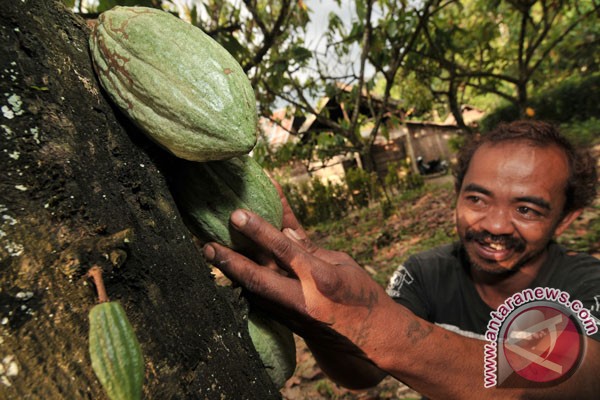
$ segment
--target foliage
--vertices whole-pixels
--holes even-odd
[[[360,208],[368,206],[368,205],[379,197],[376,174],[373,172],[368,172],[359,168],[353,168],[346,171],[345,179],[348,190],[353,200],[354,205]]]
[[[574,127],[584,127],[588,132],[594,129],[596,119],[600,114],[600,72],[582,77],[574,76],[559,83],[553,87],[539,92],[531,98],[529,105],[536,118],[552,121],[566,125],[575,123]],[[484,131],[489,130],[502,121],[511,121],[519,118],[519,111],[517,106],[513,104],[507,104],[486,116],[481,122],[481,126]]]
[[[594,23],[600,6],[597,2],[566,0],[549,2],[545,0],[517,1],[460,0],[446,2],[434,11],[423,31],[423,38],[410,60],[419,77],[430,86],[432,93],[445,99],[456,119],[461,123],[460,106],[465,100],[481,94],[492,94],[513,104],[519,116],[525,115],[531,90],[554,84],[561,79],[575,72],[589,72],[598,68],[598,24]],[[576,55],[578,59],[570,59],[567,55]]]
[[[384,187],[389,190],[396,193],[419,188],[423,186],[424,180],[422,176],[413,172],[408,160],[403,160],[387,164],[387,172],[384,178]]]
[[[328,28],[322,44],[313,54],[313,63],[304,71],[309,75],[304,79],[299,79],[297,74],[289,69],[282,75],[278,86],[272,86],[271,94],[290,105],[289,116],[298,113],[314,119],[311,128],[298,134],[298,144],[309,148],[309,159],[322,159],[351,151],[358,152],[364,161],[366,170],[373,170],[370,151],[377,135],[384,134],[384,121],[389,118],[401,118],[402,111],[399,103],[393,98],[391,90],[401,77],[399,73],[409,49],[413,46],[427,14],[422,11],[430,6],[431,0],[423,2],[419,8],[409,2],[360,0],[352,3],[354,7],[350,23],[344,21],[335,13],[330,13]],[[326,96],[325,100],[313,105],[313,98]],[[331,107],[334,102],[338,107]]]
[[[356,168],[351,168],[346,171],[343,182],[337,183],[329,181],[324,182],[319,178],[315,176],[311,180],[300,183],[292,183],[288,181],[283,181],[282,187],[297,218],[306,226],[314,226],[326,221],[336,221],[354,212],[360,212],[364,209],[379,207],[384,214],[390,213],[397,205],[390,197],[382,198],[383,192],[382,183],[375,173]],[[388,189],[392,188],[397,198],[406,199],[424,187],[424,180],[420,175],[411,173],[407,164],[405,162],[391,165],[388,176],[384,180]]]
[[[456,136],[451,137],[448,142],[449,148],[454,152],[458,152],[459,149],[463,146],[466,141],[467,138],[463,135],[454,135]]]
[[[561,132],[574,143],[579,146],[589,146],[600,142],[600,119],[596,118],[590,118],[583,121],[577,120],[568,122],[570,123],[561,124]]]
[[[347,213],[350,207],[348,194],[346,189],[343,185],[334,183],[330,181],[324,183],[317,177],[313,177],[313,179],[300,185],[296,185],[288,183],[281,186],[297,218],[305,225],[313,225],[321,221],[334,220],[339,218]]]
[[[292,210],[299,221],[308,226],[311,217],[307,200],[305,200],[305,196],[310,190],[310,185],[306,182],[298,185],[287,182],[283,182],[281,185],[283,191],[289,203]]]

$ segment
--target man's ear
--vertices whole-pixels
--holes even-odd
[[[572,222],[580,216],[583,210],[579,209],[580,210],[575,210],[568,213],[563,217],[556,227],[554,232],[554,236],[557,237],[561,235],[569,226]]]

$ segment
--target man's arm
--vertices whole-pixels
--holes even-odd
[[[312,340],[304,337],[306,343],[322,371],[333,381],[340,385],[353,390],[358,390],[367,389],[375,386],[384,378],[389,374],[382,370],[366,358],[349,353],[333,349],[326,345],[324,346],[318,343],[318,340]]]
[[[346,357],[350,354],[374,365],[430,398],[595,398],[600,391],[600,381],[596,378],[600,365],[600,350],[597,342],[589,340],[587,351],[582,364],[572,377],[558,385],[544,389],[498,389],[486,389],[483,384],[484,342],[459,336],[418,318],[404,307],[394,302],[366,272],[348,258],[340,257],[341,263],[333,264],[317,257],[318,251],[308,252],[297,241],[294,233],[287,230],[282,233],[254,214],[244,211],[237,211],[232,214],[231,222],[236,229],[253,240],[266,252],[271,252],[279,266],[289,273],[287,277],[256,264],[251,260],[222,246],[213,243],[205,246],[204,253],[208,260],[248,290],[281,310],[288,310],[293,326],[302,326],[300,334],[313,342],[315,349],[332,349],[326,360],[335,360],[335,352]],[[346,368],[342,377],[329,375],[343,384],[349,382]]]

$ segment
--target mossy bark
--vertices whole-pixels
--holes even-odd
[[[266,399],[279,397],[253,349],[241,311],[242,303],[230,288],[218,289],[181,219],[160,170],[168,155],[139,133],[109,102],[99,87],[91,67],[87,41],[90,28],[57,1],[37,0],[3,1],[0,26],[0,262],[0,398],[39,399],[102,399],[106,397],[92,370],[88,352],[88,312],[97,300],[94,286],[83,274],[94,264],[104,268],[104,281],[109,298],[123,305],[140,341],[145,361],[144,399]]]

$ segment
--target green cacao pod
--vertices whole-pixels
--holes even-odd
[[[144,362],[140,347],[134,331],[126,316],[125,312],[118,302],[106,302],[94,306],[89,314],[90,329],[89,334],[89,348],[92,366],[95,373],[102,385],[111,400],[137,400],[141,398],[144,375]]]
[[[232,212],[239,208],[249,210],[259,215],[277,228],[281,229],[283,212],[280,198],[273,184],[257,162],[249,156],[245,155],[226,160],[201,163],[181,161],[173,168],[171,190],[185,223],[193,234],[204,242],[214,241],[237,250],[247,249],[248,241],[230,226],[229,219]]]
[[[249,153],[256,141],[257,117],[254,92],[246,75],[236,60],[220,45],[201,30],[166,12],[152,8],[138,7],[115,7],[100,15],[90,37],[90,49],[95,70],[102,86],[117,105],[127,115],[150,137],[178,157],[195,161],[219,160]]]
[[[251,310],[248,316],[248,325],[249,333],[255,348],[260,357],[263,364],[274,384],[279,388],[283,387],[286,381],[293,375],[296,365],[296,352],[295,343],[292,332],[288,328],[276,321],[270,318],[263,313],[255,310]]]

